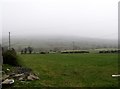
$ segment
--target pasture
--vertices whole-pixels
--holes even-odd
[[[16,87],[21,86],[30,87],[116,87],[118,86],[118,82],[117,78],[112,78],[111,74],[117,74],[118,70],[118,55],[116,54],[96,54],[90,53],[88,54],[26,54],[18,55],[20,60],[20,63],[24,66],[32,69],[34,73],[35,73],[39,76],[40,80],[38,80],[27,82],[17,82],[15,85]]]

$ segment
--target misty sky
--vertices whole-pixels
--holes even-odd
[[[117,39],[118,31],[118,1],[120,0],[1,0],[1,4],[0,5],[2,8],[0,9],[0,13],[2,17],[0,15],[0,19],[2,19],[2,21],[0,21],[0,24],[2,24],[2,35],[4,36],[8,36],[8,32],[11,32],[12,36],[16,37],[17,36],[37,36],[35,35],[42,36],[42,35],[46,36],[50,35],[51,36],[68,36],[87,37],[107,39]]]

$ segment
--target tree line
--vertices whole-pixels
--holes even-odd
[[[120,53],[120,50],[106,50],[108,51],[103,50],[98,52],[101,53]]]
[[[26,54],[27,53],[31,54],[33,52],[33,48],[32,47],[29,47],[25,48],[21,50],[21,54]]]

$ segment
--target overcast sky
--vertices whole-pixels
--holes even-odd
[[[47,35],[54,36],[58,35],[63,36],[70,36],[87,37],[107,39],[117,39],[118,31],[118,1],[120,0],[1,0],[2,7],[0,10],[2,17],[0,17],[3,20],[0,22],[2,25],[2,35],[4,36],[8,36],[8,32],[11,32],[12,36],[16,37],[17,36],[34,36],[38,35],[40,36],[42,35],[49,36]]]

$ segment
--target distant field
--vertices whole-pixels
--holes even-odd
[[[19,55],[20,60],[21,58],[21,63],[22,65],[32,69],[40,78],[40,80],[36,80],[31,82],[25,83],[27,84],[21,83],[16,84],[16,86],[22,86],[41,87],[45,86],[54,87],[116,87],[118,84],[117,78],[112,78],[111,75],[113,74],[117,74],[117,67],[118,69],[117,62],[117,54],[93,54],[89,53],[91,54],[27,54]]]

